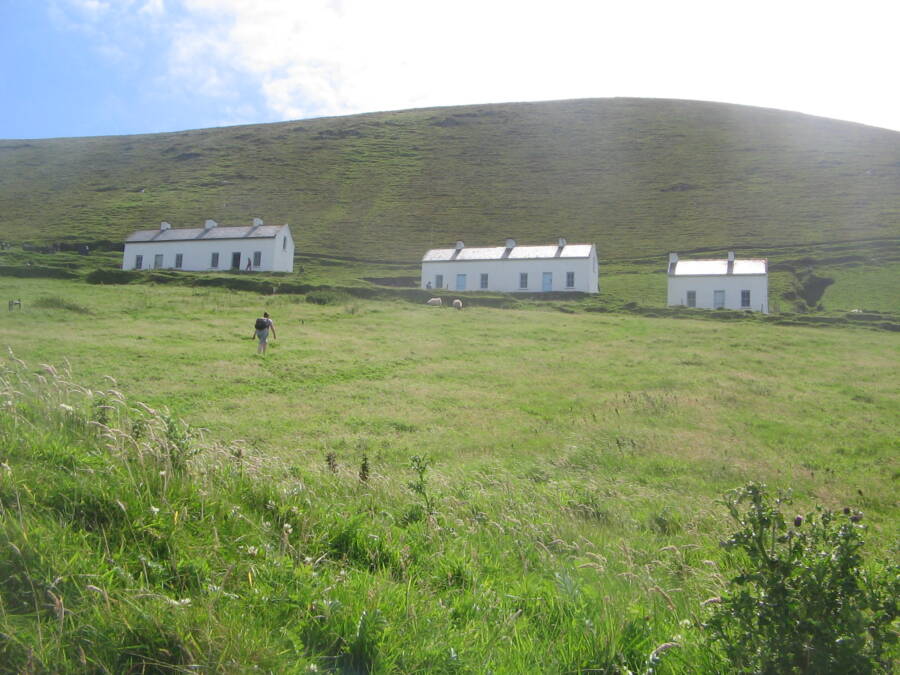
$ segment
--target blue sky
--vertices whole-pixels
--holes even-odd
[[[751,3],[722,0],[623,0],[337,0],[0,0],[0,138],[35,138],[146,133],[441,105],[622,96],[711,100],[784,109],[900,130],[900,89],[893,0],[858,0],[853,3],[824,0],[761,0]]]

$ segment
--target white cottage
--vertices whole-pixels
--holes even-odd
[[[767,259],[736,259],[733,252],[729,252],[726,259],[680,260],[676,253],[669,253],[667,305],[715,309],[751,310],[768,313]]]
[[[159,229],[136,231],[126,239],[122,269],[177,269],[195,271],[239,270],[293,272],[294,245],[289,226],[266,226],[260,218],[254,218],[251,226],[221,227],[213,220],[207,220],[203,228],[187,228],[173,229],[168,222],[161,222]]]
[[[508,239],[503,247],[466,248],[463,242],[457,242],[455,248],[430,250],[422,257],[421,288],[426,289],[440,289],[457,291],[542,292],[571,292],[598,293],[598,261],[594,244],[569,244],[561,237],[556,245],[540,246],[518,246],[514,239]]]

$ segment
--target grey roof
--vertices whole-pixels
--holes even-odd
[[[714,260],[678,260],[674,265],[674,269],[669,273],[675,276],[728,276],[728,261],[724,259]],[[731,275],[759,275],[767,273],[767,259],[735,259]]]
[[[201,228],[190,228],[142,230],[133,233],[126,239],[126,243],[141,243],[198,240],[249,239],[274,238],[287,225],[277,226],[262,225],[257,227],[248,226]]]
[[[537,246],[516,246],[510,249],[502,247],[434,249],[427,251],[423,257],[421,262],[477,261],[511,259],[511,260],[566,258],[589,258],[593,248],[593,244],[568,244],[561,248],[555,245]]]

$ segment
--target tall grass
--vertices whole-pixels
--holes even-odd
[[[552,525],[532,502],[512,500],[495,478],[454,485],[418,457],[401,476],[371,475],[363,484],[352,466],[290,467],[262,463],[242,449],[207,445],[188,427],[161,411],[127,401],[115,388],[95,392],[73,384],[67,370],[44,365],[37,372],[11,356],[0,373],[0,468],[0,661],[3,672],[144,672],[233,671],[256,665],[270,671],[414,672],[556,672],[645,670],[653,659],[657,672],[685,671],[710,662],[685,636],[696,630],[696,599],[718,584],[714,568],[700,563],[695,548],[647,530],[627,547],[615,539],[590,541]],[[663,654],[657,648],[675,639],[680,646]],[[581,520],[583,507],[573,502],[571,520]],[[408,517],[424,510],[428,518]]]
[[[620,514],[592,485],[546,485],[540,475],[531,475],[532,492],[511,489],[511,476],[487,473],[459,482],[441,474],[427,458],[412,456],[408,469],[390,476],[368,468],[365,482],[354,466],[329,455],[317,466],[292,466],[258,458],[243,447],[208,445],[197,431],[163,411],[130,402],[116,389],[90,390],[73,383],[68,368],[31,368],[11,355],[0,369],[0,654],[1,672],[234,672],[255,667],[274,672],[678,672],[717,672],[723,668],[722,653],[706,647],[701,601],[723,590],[726,565],[703,532],[719,532],[704,515],[690,516],[668,506]],[[665,405],[664,398],[645,397],[633,403],[649,406]]]

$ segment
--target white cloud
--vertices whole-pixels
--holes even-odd
[[[718,0],[621,0],[456,0],[452,3],[426,0],[146,0],[122,0],[114,5],[100,0],[66,0],[90,21],[117,22],[133,31],[138,24],[127,16],[150,17],[174,83],[202,95],[226,97],[254,89],[272,116],[281,119],[414,107],[520,100],[618,96],[695,98],[783,108],[900,128],[900,94],[895,86],[893,25],[889,0],[859,0],[851,6],[827,0],[763,0],[740,4]],[[121,30],[117,42],[127,43],[129,31]]]
[[[164,0],[147,0],[144,5],[140,8],[139,13],[144,15],[159,16],[165,14],[165,5]]]

